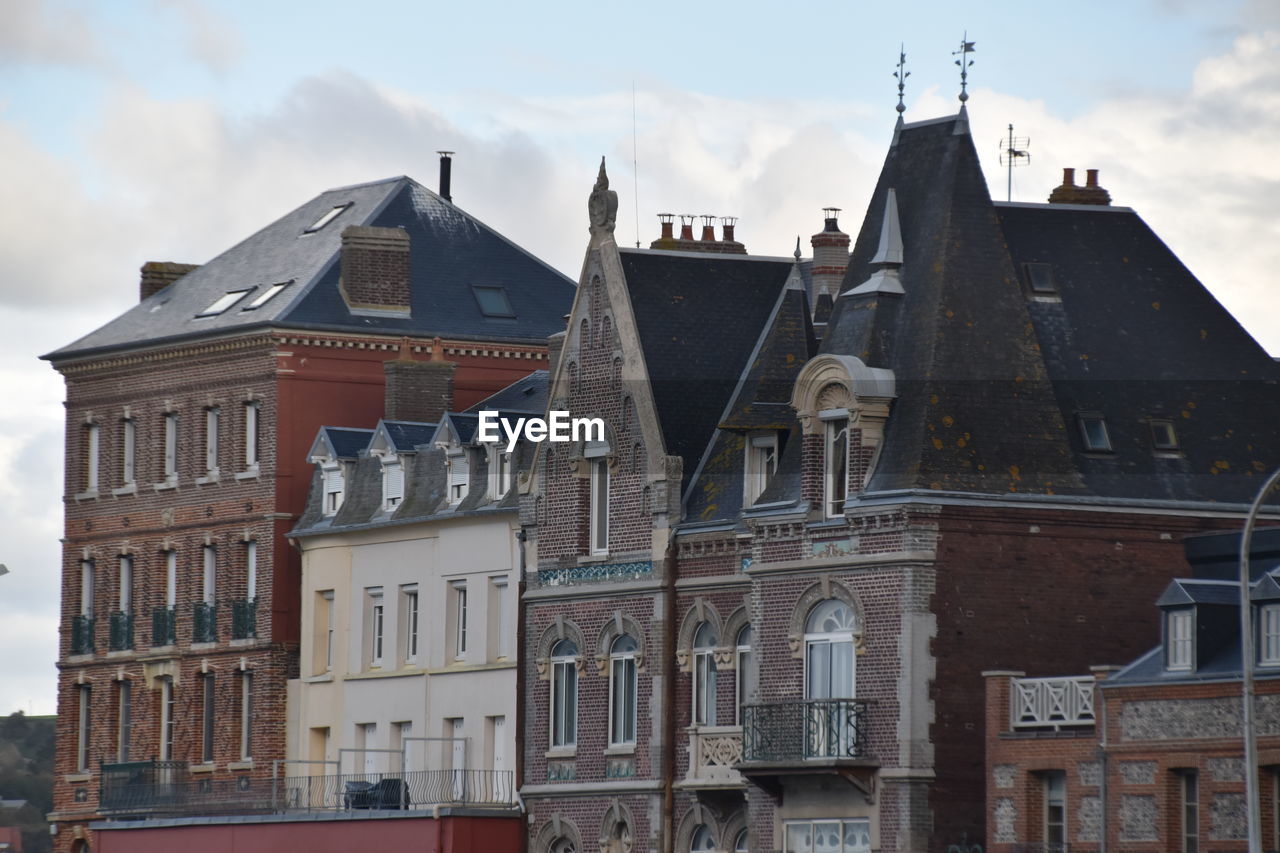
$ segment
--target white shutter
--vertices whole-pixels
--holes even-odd
[[[404,488],[403,468],[399,462],[383,465],[384,504],[388,509],[397,506],[403,498]]]
[[[323,500],[324,514],[331,515],[341,507],[344,487],[343,475],[340,464],[336,467],[323,469]]]
[[[467,494],[469,479],[469,461],[466,452],[449,457],[449,491],[450,501],[455,503],[460,501]]]

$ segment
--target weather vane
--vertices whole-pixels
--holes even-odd
[[[905,71],[905,58],[904,45],[900,45],[900,57],[897,66],[898,70],[893,75],[898,81],[898,102],[896,109],[900,117],[905,112],[904,97],[904,93],[905,79],[910,76],[910,72]]]
[[[968,99],[967,90],[967,69],[973,65],[973,61],[968,58],[968,54],[975,52],[975,42],[967,41],[967,30],[963,36],[960,49],[951,53],[954,55],[959,55],[960,59],[956,60],[955,64],[961,68],[961,91],[959,95],[959,99],[963,105]]]

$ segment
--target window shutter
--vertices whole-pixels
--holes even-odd
[[[469,460],[465,453],[449,457],[449,477],[450,495],[456,501],[466,494],[469,481]]]
[[[324,470],[324,490],[326,494],[335,493],[341,493],[343,490],[343,481],[342,472],[340,467]]]
[[[398,462],[384,466],[384,497],[387,502],[398,502],[402,499],[404,490],[404,479],[402,466]]]

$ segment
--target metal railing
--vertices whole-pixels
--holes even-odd
[[[237,600],[231,602],[231,639],[238,640],[256,638],[256,598],[247,600]]]
[[[152,611],[151,634],[151,645],[155,647],[171,646],[176,643],[176,608],[172,606],[154,607]]]
[[[1074,726],[1091,726],[1095,724],[1094,703],[1095,678],[1091,676],[1057,678],[1022,678],[1013,680],[1011,693],[1012,711],[1012,725],[1014,729]]]
[[[110,612],[109,623],[109,651],[116,651],[129,650],[134,648],[133,625],[133,617],[131,613],[120,611]]]
[[[216,603],[200,601],[193,603],[192,643],[211,643],[216,642]]]
[[[419,809],[444,804],[508,807],[515,801],[515,782],[511,771],[443,770],[266,778],[255,778],[245,775],[231,778],[189,777],[185,762],[150,761],[101,765],[100,812],[108,818],[150,818],[210,815]]]
[[[853,699],[827,699],[752,705],[744,705],[743,762],[772,762],[829,758],[868,758],[867,739],[869,724],[867,702]]]
[[[81,615],[72,618],[71,627],[71,647],[70,654],[75,655],[92,653],[95,649],[94,640],[94,625],[95,621],[92,617]]]

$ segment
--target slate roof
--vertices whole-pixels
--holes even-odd
[[[399,453],[414,453],[416,447],[429,443],[434,435],[438,424],[417,422],[386,420],[381,420],[378,428],[384,429],[392,444],[392,451]]]
[[[563,329],[563,316],[570,307],[575,286],[572,281],[465,212],[408,177],[399,177],[329,190],[272,223],[93,332],[44,357],[52,360],[264,326],[343,332],[426,335],[542,344],[547,336]],[[412,318],[357,316],[348,311],[337,286],[342,229],[351,225],[405,228],[411,238]],[[516,317],[484,317],[471,286],[503,286]],[[249,288],[253,290],[229,309],[214,317],[196,317],[226,293]],[[259,309],[246,310],[247,306],[272,283],[291,283]],[[327,212],[344,203],[351,205],[318,232],[304,233]]]
[[[335,459],[356,459],[360,452],[366,449],[374,433],[373,429],[367,429],[323,426],[320,430],[320,438],[327,444]]]
[[[1174,579],[1156,602],[1159,607],[1174,607],[1199,604],[1235,606],[1239,605],[1239,584],[1228,581],[1187,579]]]
[[[546,411],[549,385],[549,370],[536,370],[525,377],[498,391],[466,410],[469,414],[485,410],[495,410],[506,412],[535,413],[540,415]]]

